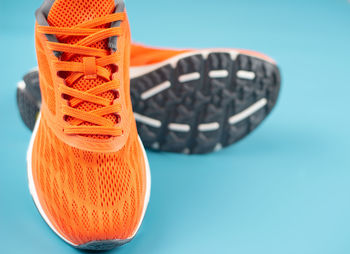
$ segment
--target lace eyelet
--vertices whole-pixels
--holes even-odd
[[[57,77],[58,77],[64,80],[66,77],[66,72],[60,71],[59,71],[56,73]]]
[[[114,64],[112,65],[111,66],[111,73],[113,74],[119,72],[119,66],[115,64]]]
[[[120,115],[118,113],[114,113],[114,117],[115,116],[117,120],[117,124],[120,124],[122,120]]]
[[[116,100],[120,98],[120,94],[118,90],[114,90],[112,91],[114,95],[114,100]]]
[[[66,101],[68,101],[69,100],[69,96],[65,94],[62,93],[61,96],[62,99]]]

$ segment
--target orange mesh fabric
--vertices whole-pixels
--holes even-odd
[[[166,60],[179,54],[181,54],[190,51],[188,50],[182,50],[164,49],[147,47],[142,45],[137,44],[133,43],[131,49],[131,61],[130,63],[132,67],[142,66],[144,65],[155,64]]]
[[[64,27],[72,27],[86,21],[113,13],[115,9],[115,0],[110,0],[98,1],[94,0],[76,1],[56,0],[51,9],[48,16],[48,22],[51,26]],[[107,81],[100,77],[96,79],[86,79],[83,77],[70,86],[81,91],[86,91],[92,88],[100,85]],[[88,102],[83,102],[76,107],[77,109],[85,111],[92,111],[102,107],[101,106]],[[67,38],[58,38],[60,42],[71,44],[78,42],[82,37],[71,36]],[[102,49],[108,49],[108,39],[107,39],[90,46],[92,47]],[[107,92],[101,95],[101,96],[110,100],[113,100],[115,96],[113,92]],[[82,56],[74,56],[69,60],[76,62],[83,62]],[[117,124],[118,120],[117,116],[113,115],[104,116]],[[109,137],[95,135],[94,138],[107,138]],[[65,55],[63,55],[61,60],[67,60]],[[81,125],[92,125],[86,122]],[[70,117],[67,121],[71,121],[74,119]],[[111,70],[111,66],[106,68]]]
[[[46,82],[40,81],[41,89],[41,94],[43,98],[47,101],[48,107],[51,113],[55,115],[56,113],[56,100],[53,85],[52,86],[53,83],[51,75],[40,75],[39,78],[41,80],[44,78]],[[44,50],[41,49],[41,47],[36,47],[37,51],[37,56],[39,67],[40,65],[42,69],[49,70],[49,66]],[[36,38],[36,42],[38,43],[40,39]],[[42,86],[43,83],[47,84],[45,85],[47,86]]]
[[[84,151],[71,147],[60,141],[49,128],[42,117],[33,151],[33,177],[42,207],[56,229],[69,240],[78,245],[97,240],[124,239],[129,238],[136,229],[142,215],[145,193],[145,166],[143,154],[136,134],[136,125],[132,125],[132,132],[126,146],[117,153],[96,153]]]

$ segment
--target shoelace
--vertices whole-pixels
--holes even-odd
[[[38,26],[38,33],[60,36],[60,38],[67,38],[70,36],[86,36],[75,44],[69,44],[57,42],[48,42],[49,49],[55,52],[61,52],[65,54],[66,61],[58,60],[54,62],[55,69],[59,72],[70,72],[69,76],[65,79],[66,85],[60,85],[59,90],[62,96],[66,95],[70,96],[69,105],[62,105],[62,111],[65,116],[73,118],[69,126],[64,126],[64,132],[69,135],[96,135],[119,136],[123,133],[122,129],[115,126],[115,123],[103,116],[120,113],[121,109],[121,105],[100,96],[99,95],[109,91],[116,91],[120,88],[120,84],[118,80],[111,80],[111,72],[105,67],[117,63],[121,56],[116,52],[112,53],[108,50],[89,47],[93,44],[112,37],[121,35],[122,31],[120,27],[103,28],[95,28],[117,21],[123,21],[125,17],[125,13],[116,13],[88,21],[71,28],[42,26]],[[70,87],[75,82],[84,76],[93,79],[99,76],[108,82],[102,84],[84,92]],[[103,106],[101,108],[88,112],[74,108],[83,102],[88,102]],[[77,55],[83,56],[83,62],[71,62],[68,60]],[[94,124],[90,126],[80,125],[85,122]]]

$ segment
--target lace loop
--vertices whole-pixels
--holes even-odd
[[[85,79],[96,79],[97,77],[97,71],[96,58],[94,57],[84,57],[83,59],[84,73]]]

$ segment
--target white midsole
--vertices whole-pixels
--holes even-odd
[[[78,245],[73,243],[60,234],[55,228],[50,221],[44,211],[40,203],[35,186],[32,171],[32,152],[35,139],[37,133],[41,117],[40,113],[36,122],[34,130],[32,135],[27,153],[27,168],[29,187],[30,192],[33,198],[35,204],[41,215],[45,221],[54,232],[61,238],[66,242],[71,245],[77,247]],[[135,236],[139,229],[141,225],[145,215],[150,198],[151,186],[151,176],[149,162],[142,142],[139,137],[140,146],[141,145],[144,156],[146,168],[146,189],[145,200],[142,214],[141,219],[135,231],[131,237],[126,240],[131,240]],[[115,241],[121,241],[125,242],[125,240],[115,239]]]

